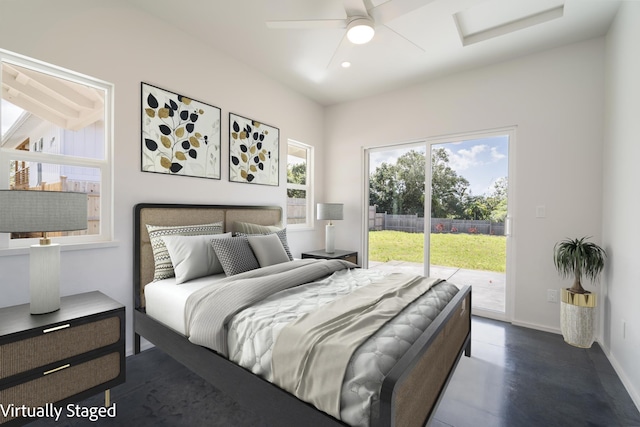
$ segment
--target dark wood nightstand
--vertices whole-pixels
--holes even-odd
[[[90,292],[61,298],[61,308],[56,312],[40,315],[31,315],[29,304],[0,308],[0,404],[6,409],[11,403],[16,406],[43,407],[47,404],[61,404],[78,401],[105,390],[105,405],[110,405],[109,389],[125,381],[125,306],[98,292]],[[20,425],[34,420],[30,418],[13,418],[0,412],[0,424]]]
[[[358,260],[358,251],[350,251],[337,249],[332,253],[328,253],[324,250],[319,250],[307,252],[303,252],[301,255],[302,258],[327,259],[341,259],[357,264]]]

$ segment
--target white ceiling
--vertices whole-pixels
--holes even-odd
[[[605,35],[620,4],[618,0],[261,0],[128,0],[127,2],[243,62],[324,105],[335,104],[398,88],[444,75],[501,61],[562,45]],[[363,2],[376,21],[376,33],[373,40],[365,45],[353,45],[344,38],[345,30],[338,28],[301,29],[270,29],[265,22],[273,20],[341,19],[347,18],[345,7],[356,7]],[[388,20],[396,9],[400,10],[400,17]],[[348,59],[353,65],[343,69],[340,64]],[[379,15],[389,21],[379,26]]]

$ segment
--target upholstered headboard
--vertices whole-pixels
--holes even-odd
[[[144,287],[154,279],[154,260],[150,241],[146,225],[191,225],[213,223],[223,221],[225,231],[231,231],[234,221],[265,225],[282,224],[282,208],[278,206],[245,206],[223,205],[191,205],[142,203],[136,205],[134,209],[134,295],[136,308],[145,308]]]

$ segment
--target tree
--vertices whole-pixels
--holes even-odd
[[[416,215],[420,217],[424,217],[425,177],[425,154],[414,150],[410,151],[398,158],[396,165],[397,168],[398,186],[403,214]]]
[[[425,154],[415,150],[411,150],[398,158],[396,164],[383,163],[370,175],[370,202],[376,205],[378,211],[399,214],[412,214],[424,217],[425,185]],[[441,148],[434,150],[432,157],[432,217],[449,217],[460,218],[464,217],[464,201],[470,185],[466,179],[458,175],[449,165],[449,159],[446,150]]]
[[[378,211],[396,214],[424,216],[425,155],[415,150],[411,150],[399,157],[395,164],[383,163],[370,175],[370,203],[376,205]]]
[[[506,216],[508,183],[506,176],[496,180],[491,193],[487,196],[474,196],[470,193],[468,180],[451,168],[448,152],[443,148],[438,148],[432,151],[431,161],[432,175],[431,202],[431,217],[436,218],[446,218],[503,221]],[[411,150],[398,158],[395,164],[383,163],[370,175],[370,203],[377,206],[377,211],[403,215],[416,214],[422,218],[424,211],[425,191],[425,154],[415,150]]]
[[[402,192],[398,181],[396,165],[384,162],[378,167],[370,177],[370,203],[377,206],[378,212],[399,213],[403,213],[399,194]]]
[[[287,173],[287,183],[306,184],[306,162],[301,163],[297,163],[292,166],[288,164]],[[287,197],[292,198],[306,198],[306,192],[303,190],[287,189]]]
[[[466,200],[468,197],[469,182],[463,177],[458,175],[449,165],[449,157],[445,148],[438,148],[432,151],[431,163],[432,171],[431,214],[433,218],[466,218],[464,213]]]
[[[487,198],[487,202],[490,211],[487,219],[490,219],[495,222],[504,222],[507,215],[507,199],[508,181],[507,177],[502,177],[495,181],[492,193]]]
[[[470,196],[467,201],[464,211],[465,217],[464,219],[479,220],[486,220],[489,216],[491,212],[487,202],[487,199],[483,196]]]

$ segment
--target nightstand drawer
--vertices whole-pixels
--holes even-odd
[[[343,259],[347,261],[351,262],[355,264],[357,264],[357,255],[350,255],[342,258]]]
[[[53,327],[46,327],[39,330],[40,335],[35,336],[8,343],[0,346],[0,379],[5,378],[78,355],[119,342],[121,327],[119,317],[115,315],[104,319],[81,324],[76,320]]]
[[[13,403],[17,406],[25,405],[29,407],[41,407],[48,403],[58,402],[115,379],[121,374],[121,355],[118,351],[73,366],[64,364],[45,373],[43,372],[41,377],[28,381],[0,391],[0,402],[7,403]],[[0,410],[0,424],[9,421],[12,417],[5,417]]]
[[[306,258],[323,259],[332,260],[345,260],[353,263],[358,265],[358,252],[354,251],[335,249],[334,252],[327,252],[323,250],[320,250],[304,252],[301,254],[301,258],[305,259]]]

